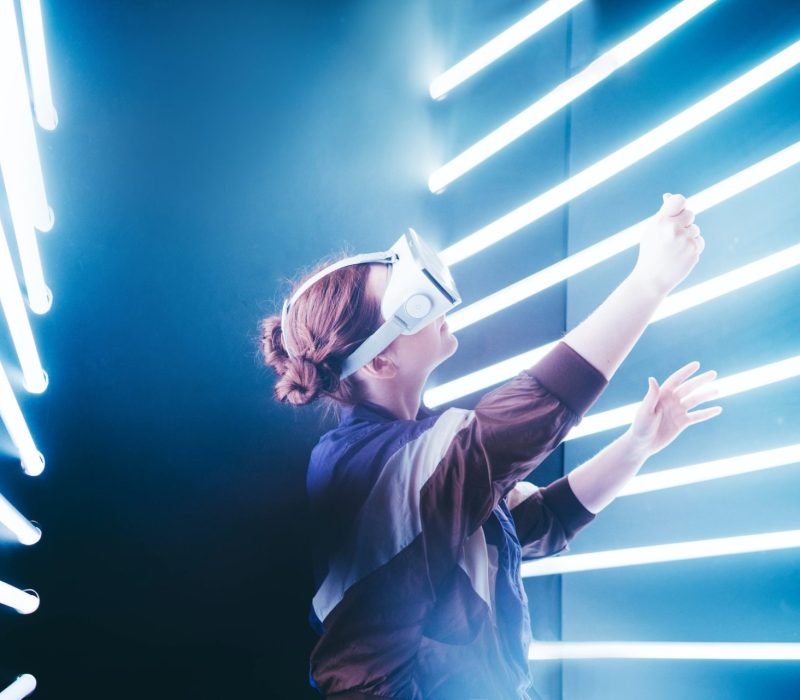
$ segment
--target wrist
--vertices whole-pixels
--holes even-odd
[[[672,290],[666,286],[664,282],[655,278],[650,274],[644,271],[636,265],[629,275],[628,279],[631,285],[636,288],[638,294],[640,294],[651,299],[656,303],[660,303],[669,293]]]
[[[643,463],[645,461],[656,452],[651,446],[633,433],[631,426],[619,439],[625,443],[627,452],[635,460]]]

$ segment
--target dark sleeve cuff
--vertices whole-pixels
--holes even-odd
[[[531,367],[523,371],[536,379],[549,391],[558,398],[575,413],[582,417],[609,383],[603,374],[563,341],[559,341],[547,354]]]
[[[541,494],[545,503],[559,520],[570,539],[579,530],[594,519],[597,515],[587,509],[573,492],[566,475],[541,488]]]

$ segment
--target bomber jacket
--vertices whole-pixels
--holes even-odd
[[[558,445],[605,389],[608,381],[590,362],[561,340],[543,358],[482,397],[472,410],[454,407],[439,412],[422,407],[414,420],[400,419],[378,404],[368,402],[342,408],[338,426],[323,435],[312,451],[306,478],[312,522],[315,591],[308,620],[319,636],[309,658],[309,683],[327,698],[401,698],[405,700],[528,700],[532,683],[527,652],[532,639],[527,598],[520,574],[520,560],[544,557],[567,550],[574,535],[596,517],[576,497],[565,475],[542,488],[524,480]]]

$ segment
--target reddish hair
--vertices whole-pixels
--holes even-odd
[[[364,399],[363,386],[353,373],[344,379],[339,377],[343,361],[351,353],[383,323],[379,301],[366,291],[371,262],[344,266],[323,277],[301,294],[291,306],[287,315],[287,328],[281,328],[280,312],[260,320],[260,349],[264,364],[271,367],[278,377],[274,387],[274,398],[281,403],[307,405],[319,399],[331,409],[341,404],[356,405]],[[338,258],[322,260],[300,280],[293,283],[288,298],[307,279],[325,267],[350,255],[342,255]],[[285,344],[286,335],[294,356],[289,358]]]

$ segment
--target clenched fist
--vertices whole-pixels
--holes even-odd
[[[705,245],[698,226],[694,222],[694,213],[686,207],[686,199],[683,195],[664,193],[662,207],[650,220],[644,229],[640,240],[638,257],[634,270],[644,282],[652,287],[656,292],[666,295],[685,278],[697,263]]]

